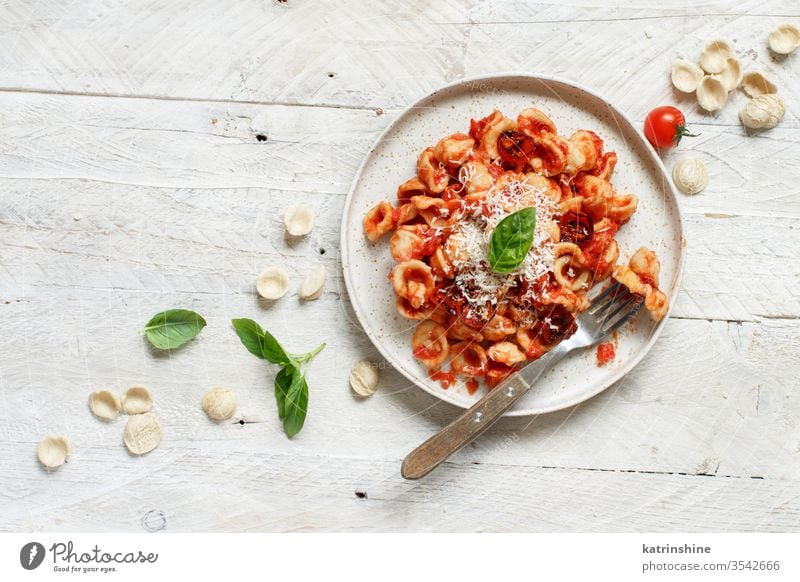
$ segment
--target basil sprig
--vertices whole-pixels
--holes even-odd
[[[325,342],[306,354],[291,354],[284,349],[271,333],[262,329],[258,323],[249,319],[233,319],[232,324],[243,345],[254,355],[271,363],[280,365],[281,369],[275,377],[275,395],[279,417],[283,424],[284,430],[288,437],[294,437],[303,427],[308,408],[309,390],[305,375],[305,367],[320,352],[325,348]]]
[[[144,329],[147,338],[154,347],[164,350],[174,349],[179,347],[196,337],[206,325],[204,318],[193,311],[180,309],[173,309],[158,313],[147,323]]]
[[[536,212],[534,207],[526,207],[507,216],[500,221],[492,233],[489,245],[489,264],[494,271],[500,273],[509,273],[522,264],[533,243],[536,223]]]

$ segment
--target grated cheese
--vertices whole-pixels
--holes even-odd
[[[549,235],[556,204],[547,196],[545,191],[525,182],[514,180],[501,186],[495,185],[488,191],[485,200],[467,207],[460,221],[455,224],[450,239],[457,249],[453,263],[456,272],[454,283],[459,289],[472,309],[487,317],[509,289],[520,281],[531,284],[551,270],[553,265],[553,244]],[[503,274],[495,273],[488,264],[489,244],[492,233],[501,220],[513,212],[529,206],[535,206],[537,217],[533,244],[521,265],[511,273]]]

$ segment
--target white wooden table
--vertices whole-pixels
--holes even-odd
[[[6,1],[0,8],[0,504],[0,530],[183,531],[326,530],[491,530],[540,531],[797,530],[800,523],[800,324],[800,75],[800,53],[778,63],[766,51],[766,36],[786,19],[800,25],[800,6],[782,0],[719,2],[644,0],[613,9],[614,0],[542,3],[443,0],[438,2],[157,0],[150,2]],[[679,200],[687,228],[686,266],[681,293],[661,340],[634,372],[599,397],[568,411],[527,419],[508,419],[420,483],[402,481],[398,469],[404,454],[458,413],[385,368],[380,393],[365,402],[352,397],[346,379],[355,360],[379,357],[354,320],[338,269],[339,222],[345,193],[371,142],[404,106],[449,81],[502,70],[539,72],[574,79],[607,96],[639,122],[657,104],[678,103],[701,136],[683,143],[680,153],[703,157],[712,175],[706,192]],[[719,115],[707,115],[669,87],[668,66],[676,55],[695,59],[707,39],[728,38],[747,67],[761,68],[776,81],[789,109],[779,128],[748,138],[736,119],[745,97],[739,93]],[[310,412],[304,432],[290,442],[280,431],[271,384],[273,371],[244,350],[229,326],[231,317],[255,317],[296,352],[329,342],[312,367]],[[166,433],[160,448],[141,459],[129,456],[121,441],[124,418],[109,426],[93,419],[85,403],[89,392],[106,386],[120,392],[135,381],[151,387]],[[168,358],[150,350],[140,330],[152,314],[169,307],[194,308],[210,322],[197,340]],[[212,425],[199,408],[200,396],[220,383],[236,390],[240,413],[261,418],[262,423]],[[258,271],[270,264],[285,264],[293,278],[293,291],[270,308],[260,304],[252,287]],[[49,475],[35,461],[35,443],[46,433],[66,434],[76,450],[67,465]],[[289,245],[283,238],[282,211],[296,199],[314,207],[319,223],[307,240]],[[301,304],[294,289],[318,261],[326,266],[330,283],[320,301]]]

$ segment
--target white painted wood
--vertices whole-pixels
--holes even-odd
[[[800,491],[797,383],[800,345],[800,212],[799,126],[790,98],[800,94],[795,55],[780,63],[766,55],[766,34],[775,23],[800,18],[782,1],[670,5],[652,1],[610,9],[607,2],[548,5],[481,1],[392,4],[365,2],[153,2],[146,8],[94,0],[75,6],[51,1],[0,6],[0,322],[0,530],[143,531],[142,516],[151,509],[165,513],[168,531],[345,530],[797,531]],[[680,198],[687,229],[686,270],[674,318],[649,356],[623,382],[574,410],[528,419],[507,419],[423,482],[407,483],[398,476],[403,455],[457,412],[407,383],[392,369],[384,369],[381,390],[367,402],[351,397],[345,381],[353,361],[378,355],[354,323],[338,270],[338,226],[345,192],[368,146],[403,105],[448,81],[501,68],[531,70],[572,78],[592,86],[639,120],[656,103],[679,102],[702,135],[666,157],[668,167],[681,155],[700,155],[709,165],[711,184],[701,195]],[[729,38],[748,65],[765,67],[791,105],[782,126],[756,136],[745,136],[735,118],[743,96],[718,116],[704,115],[668,87],[667,67],[673,55],[692,56],[711,35]],[[235,316],[255,317],[296,351],[329,342],[311,370],[311,412],[305,430],[291,442],[281,433],[269,384],[274,371],[242,349],[227,322]],[[85,398],[101,386],[121,391],[133,381],[150,386],[166,430],[163,444],[146,458],[130,458],[120,441],[124,419],[105,425],[91,417]],[[197,340],[168,358],[151,351],[139,330],[154,312],[172,305],[198,309],[210,323]],[[235,388],[242,413],[260,423],[211,425],[198,404],[203,391],[217,383]],[[76,451],[68,466],[48,475],[35,462],[35,443],[49,431],[70,436]],[[271,307],[258,302],[252,284],[261,267],[284,263],[292,276],[291,293]],[[317,227],[304,241],[286,241],[282,233],[281,210],[301,197],[317,211]],[[328,286],[320,301],[300,304],[294,295],[302,278],[319,260],[328,268]]]
[[[784,0],[711,1],[699,6],[691,0],[668,2],[649,0],[632,4],[578,0],[545,3],[468,0],[385,2],[378,0],[320,1],[288,0],[284,3],[246,0],[229,7],[213,0],[159,0],[142,6],[95,0],[74,7],[54,2],[8,4],[0,15],[0,42],[9,48],[0,55],[0,87],[128,95],[391,108],[405,105],[457,78],[506,70],[533,71],[580,81],[609,96],[634,118],[642,118],[654,102],[675,100],[667,79],[670,59],[678,55],[694,59],[711,37],[726,37],[749,66],[762,67],[774,77],[787,95],[800,91],[800,82],[788,63],[774,63],[767,52],[766,40],[771,28],[799,12]],[[736,109],[730,108],[712,117],[693,107],[691,116],[736,124]]]

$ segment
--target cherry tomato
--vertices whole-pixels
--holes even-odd
[[[585,214],[578,214],[570,212],[560,217],[558,220],[561,232],[561,240],[574,243],[580,245],[590,240],[593,235],[593,223],[589,217]]]
[[[535,149],[535,145],[532,139],[525,134],[518,131],[510,130],[502,133],[499,138],[497,144],[498,151],[500,156],[503,161],[509,164],[514,165],[527,162],[533,155]]]
[[[657,149],[666,149],[674,147],[678,145],[682,137],[686,136],[693,137],[697,135],[689,133],[686,127],[685,117],[677,108],[670,106],[661,106],[650,111],[645,120],[644,125],[644,132],[645,136],[652,146]]]

